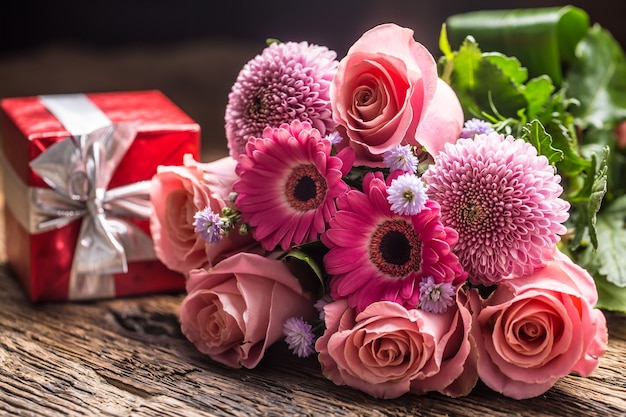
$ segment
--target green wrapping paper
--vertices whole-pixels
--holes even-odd
[[[549,75],[557,87],[563,80],[562,65],[571,63],[574,59],[576,45],[586,34],[589,27],[589,17],[585,11],[572,6],[531,9],[487,10],[454,15],[445,20],[451,48],[457,49],[467,36],[473,36],[482,51],[497,51],[507,55],[517,57],[528,70],[530,78],[543,74]]]

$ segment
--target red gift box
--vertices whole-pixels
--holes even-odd
[[[106,298],[184,290],[185,277],[168,269],[154,256],[148,220],[145,216],[124,215],[124,207],[136,207],[130,203],[140,194],[144,210],[149,203],[145,189],[159,165],[181,165],[184,154],[191,154],[198,160],[200,151],[200,126],[159,91],[141,91],[69,95],[88,101],[109,123],[90,134],[72,131],[58,119],[65,119],[45,100],[68,96],[54,96],[8,98],[1,101],[2,152],[4,157],[5,211],[5,233],[8,262],[33,302]],[[79,198],[104,181],[103,192],[83,201]],[[89,115],[83,116],[81,107],[75,116],[70,110],[69,118],[80,125]],[[107,263],[99,258],[111,259],[124,267],[98,267]],[[57,205],[59,199],[65,209],[50,213],[50,201]],[[75,158],[74,153],[79,156],[72,162],[83,168],[68,167],[67,158]],[[66,186],[58,187],[59,178],[72,178]],[[58,188],[67,194],[60,198],[56,193]],[[79,210],[72,209],[77,197]],[[45,216],[36,214],[43,208]],[[105,160],[112,154],[112,161]]]

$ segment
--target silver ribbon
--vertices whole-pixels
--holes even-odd
[[[75,220],[83,219],[75,249],[71,271],[68,298],[73,300],[111,297],[115,295],[114,274],[128,272],[128,262],[156,259],[151,238],[128,219],[133,218],[148,219],[151,211],[150,198],[150,181],[137,182],[108,190],[108,185],[117,167],[134,140],[137,126],[133,123],[112,124],[104,114],[85,95],[40,96],[43,103],[73,135],[52,145],[30,163],[31,167],[51,188],[29,187],[29,230],[34,234],[64,227]]]

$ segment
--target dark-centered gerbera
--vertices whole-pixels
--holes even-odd
[[[330,275],[330,294],[334,300],[347,298],[349,304],[360,312],[375,301],[394,301],[408,308],[418,308],[421,283],[430,276],[435,283],[451,283],[456,286],[464,282],[467,277],[451,247],[456,242],[457,236],[454,230],[444,227],[440,221],[439,204],[433,201],[427,201],[423,209],[414,215],[404,215],[393,212],[388,200],[387,186],[381,172],[365,174],[362,191],[351,190],[337,199],[337,212],[331,220],[327,231],[320,238],[329,249],[324,258],[325,269]]]
[[[233,184],[233,189],[237,194],[236,205],[241,214],[242,221],[250,226],[254,238],[267,250],[272,250],[279,246],[286,251],[292,246],[316,240],[325,229],[327,223],[336,212],[334,199],[347,191],[348,187],[342,180],[343,161],[339,156],[330,156],[331,144],[329,140],[321,137],[320,132],[308,123],[296,120],[289,124],[284,124],[276,128],[266,128],[262,137],[250,139],[246,147],[246,154],[241,155],[236,169],[239,179]]]

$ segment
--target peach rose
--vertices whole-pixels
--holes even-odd
[[[193,343],[200,352],[207,354],[210,358],[227,366],[252,368],[256,366],[262,358],[267,347],[283,337],[282,330],[286,319],[295,316],[310,320],[318,316],[309,295],[304,293],[298,280],[289,271],[283,262],[255,254],[240,252],[222,261],[209,270],[199,269],[191,271],[187,286],[187,294],[181,305],[180,316],[182,333]]]
[[[452,396],[467,395],[478,381],[475,368],[470,364],[476,356],[469,338],[471,319],[468,310],[458,305],[443,314],[436,314],[414,309],[408,310],[396,302],[383,301],[373,303],[355,317],[355,310],[349,307],[346,300],[339,300],[326,305],[324,309],[326,332],[315,342],[323,374],[337,385],[347,385],[379,398],[396,398],[408,392],[419,394],[435,390]]]
[[[588,272],[571,261],[569,257],[557,251],[555,258],[544,267],[527,276],[505,280],[482,304],[475,290],[470,293],[470,302],[475,320],[472,331],[477,344],[479,376],[488,387],[509,397],[520,399],[535,397],[550,389],[558,379],[572,373],[588,376],[597,368],[600,356],[604,354],[608,337],[605,318],[601,311],[593,308],[598,298],[594,282]]]
[[[150,226],[157,257],[169,268],[187,275],[191,269],[198,268],[206,264],[210,266],[241,248],[247,247],[253,243],[251,236],[243,236],[235,231],[216,244],[207,244],[193,228],[194,214],[208,206],[216,213],[226,206],[233,182],[237,179],[235,172],[236,161],[230,157],[222,158],[210,163],[197,163],[189,153],[184,156],[183,166],[160,166],[152,180],[151,197],[153,211],[150,221]]]
[[[450,87],[438,77],[435,59],[424,46],[413,39],[413,30],[392,24],[382,24],[366,32],[351,47],[340,63],[330,89],[331,102],[335,121],[346,129],[350,147],[354,148],[361,162],[369,161],[368,165],[378,165],[382,159],[381,154],[401,144],[424,146],[429,153],[436,156],[446,142],[454,142],[459,137],[464,121],[463,111],[456,95]]]

